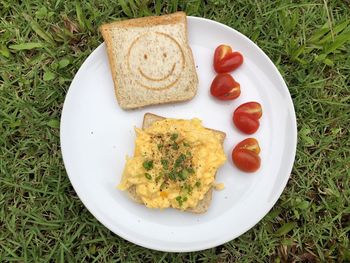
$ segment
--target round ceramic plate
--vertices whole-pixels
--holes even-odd
[[[194,251],[210,248],[227,242],[239,236],[251,228],[265,216],[279,198],[289,178],[295,157],[297,132],[295,114],[292,101],[285,82],[274,65],[261,49],[245,36],[235,30],[217,22],[197,17],[188,17],[189,42],[193,52],[199,80],[198,94],[189,102],[155,106],[126,112],[120,108],[116,100],[105,45],[101,44],[82,65],[75,77],[66,96],[61,119],[61,145],[64,162],[69,178],[79,197],[87,208],[99,221],[116,234],[133,243],[149,248],[164,251],[177,252]],[[116,187],[121,178],[126,155],[133,156],[135,134],[134,127],[141,127],[143,116],[147,111],[166,117],[187,119],[197,117],[203,121],[204,126],[223,131],[227,134],[224,147],[229,161],[217,172],[217,182],[225,183],[225,190],[213,192],[213,199],[209,210],[203,214],[193,214],[171,209],[161,211],[147,208],[130,200],[125,192],[119,191]],[[244,173],[235,168],[231,161],[231,150],[239,142],[248,137],[237,130],[232,123],[232,113],[237,106],[248,101],[259,101],[264,109],[259,130],[253,136],[260,142],[262,166],[256,173],[250,174]],[[210,96],[209,89],[211,82],[215,75],[212,65],[214,48],[223,43],[228,44],[243,54],[245,59],[244,64],[231,74],[241,85],[241,95],[237,100],[225,102],[216,100]]]

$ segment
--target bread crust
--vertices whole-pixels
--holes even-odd
[[[100,28],[105,27],[113,27],[117,26],[122,27],[147,27],[159,25],[175,24],[176,23],[183,22],[184,19],[186,19],[186,13],[182,11],[179,11],[174,13],[158,16],[150,16],[146,17],[136,18],[125,20],[117,21],[102,25]]]
[[[212,197],[212,190],[212,186],[204,196],[203,199],[199,201],[196,207],[192,208],[188,208],[183,211],[191,212],[197,214],[205,213],[209,208],[211,203]],[[153,122],[159,121],[165,119],[165,117],[160,116],[150,113],[146,113],[143,119],[142,128],[145,129],[151,126]],[[139,203],[143,204],[142,200],[140,198],[136,193],[136,186],[131,186],[127,191],[129,197],[136,202]],[[221,140],[222,144],[223,143],[226,136],[224,132],[216,130],[210,129],[208,129],[220,134]]]

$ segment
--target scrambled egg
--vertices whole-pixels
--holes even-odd
[[[184,210],[188,208],[196,207],[199,201],[203,199],[208,190],[214,185],[215,175],[216,171],[226,160],[220,137],[217,133],[203,127],[199,119],[185,120],[169,119],[165,119],[154,123],[148,129],[142,130],[136,128],[136,137],[134,157],[127,159],[122,178],[118,188],[123,191],[132,186],[136,186],[136,194],[148,208],[166,208],[171,207]]]

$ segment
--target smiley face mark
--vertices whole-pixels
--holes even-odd
[[[128,68],[135,80],[143,87],[154,90],[163,90],[172,87],[179,79],[184,67],[184,55],[181,47],[175,39],[167,34],[158,32],[154,32],[150,33],[147,33],[140,36],[133,41],[128,52]]]

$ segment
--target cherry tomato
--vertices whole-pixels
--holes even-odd
[[[218,99],[223,100],[231,100],[237,98],[240,94],[241,93],[240,88],[240,84],[234,80],[232,76],[230,74],[224,73],[222,74],[218,74],[214,79],[211,85],[210,91],[212,95]]]
[[[260,104],[261,103],[255,102],[249,102],[242,104],[234,111],[237,113],[247,113],[251,115],[252,117],[257,119],[261,118],[262,114],[262,108]]]
[[[254,172],[259,169],[261,164],[261,160],[259,156],[255,153],[252,151],[245,149],[237,149],[239,150],[234,150],[232,153],[232,159],[235,165],[241,170],[245,172]]]
[[[240,105],[234,112],[233,117],[233,121],[236,127],[243,132],[247,134],[252,134],[257,131],[260,125],[259,120],[261,118],[262,114],[262,109],[260,104],[256,102],[250,102]]]
[[[258,142],[255,138],[247,138],[236,145],[235,149],[246,149],[255,152],[257,154],[261,153],[260,152],[260,148]]]
[[[259,168],[261,164],[261,160],[258,154],[260,153],[260,148],[257,140],[253,138],[247,138],[236,145],[232,152],[232,160],[235,165],[241,170],[247,172],[254,172],[259,169]]]
[[[220,45],[215,49],[214,56],[214,61],[213,65],[216,72],[219,73],[225,73],[230,72],[234,70],[240,66],[243,62],[243,57],[241,53],[237,52],[232,52],[232,48],[230,46],[226,45]]]

